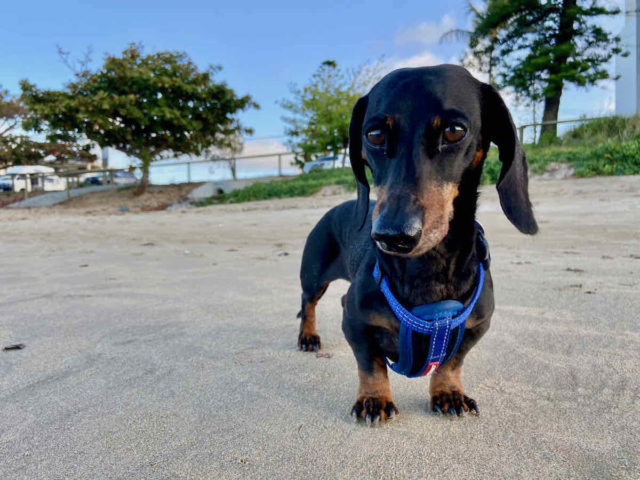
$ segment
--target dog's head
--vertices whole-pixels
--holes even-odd
[[[358,221],[363,223],[368,213],[369,186],[365,172],[365,166],[370,167],[378,198],[372,216],[372,236],[382,250],[396,255],[419,256],[440,243],[447,235],[454,212],[454,203],[464,176],[472,174],[478,180],[490,143],[498,145],[502,168],[497,187],[502,208],[509,220],[523,233],[534,234],[537,228],[528,194],[527,164],[512,119],[502,99],[494,88],[475,79],[462,67],[451,65],[397,70],[389,74],[373,87],[369,94],[359,99],[353,110],[350,131],[350,162],[358,184],[358,199],[356,211]]]

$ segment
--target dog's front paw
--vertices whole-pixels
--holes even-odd
[[[298,346],[299,350],[304,351],[313,351],[317,352],[321,347],[321,343],[320,336],[314,333],[314,334],[307,333],[301,332],[298,338]]]
[[[433,395],[431,398],[430,407],[433,412],[437,413],[448,414],[452,416],[456,415],[461,417],[465,411],[466,412],[478,415],[479,413],[479,409],[476,401],[461,392],[453,391],[443,391]]]
[[[399,412],[392,400],[379,397],[369,396],[360,396],[351,409],[351,415],[357,420],[363,420],[367,423],[370,423],[372,426],[384,421],[393,419]]]

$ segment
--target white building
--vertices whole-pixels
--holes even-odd
[[[623,50],[628,51],[629,55],[626,57],[616,57],[616,74],[620,78],[616,81],[615,92],[615,114],[628,116],[640,113],[640,15],[638,11],[638,0],[625,0],[625,23],[624,28],[621,34]]]

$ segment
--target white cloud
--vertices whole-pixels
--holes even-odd
[[[265,154],[280,153],[288,151],[288,149],[281,140],[275,139],[257,139],[255,140],[245,140],[242,151],[239,156],[243,156]]]
[[[455,27],[455,21],[450,15],[445,14],[441,19],[439,23],[427,22],[423,22],[417,25],[398,32],[395,37],[396,44],[406,44],[415,43],[425,45],[431,45],[439,42],[442,35]]]
[[[385,63],[389,65],[389,71],[391,71],[400,68],[408,68],[428,66],[438,65],[444,62],[442,58],[426,49],[425,51],[407,58],[390,58],[388,62]]]

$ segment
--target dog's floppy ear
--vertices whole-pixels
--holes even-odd
[[[539,230],[533,213],[528,191],[528,175],[525,154],[518,139],[516,129],[510,114],[504,102],[499,94],[492,86],[483,84],[483,110],[482,114],[483,130],[488,148],[488,141],[495,143],[499,149],[499,156],[502,166],[497,186],[501,206],[505,214],[512,224],[523,233],[534,234]]]
[[[357,101],[353,109],[349,131],[349,154],[351,167],[357,182],[357,200],[355,214],[360,230],[364,225],[368,214],[369,204],[369,193],[370,189],[366,175],[366,163],[362,156],[362,134],[363,122],[368,102],[368,97],[364,96]]]

